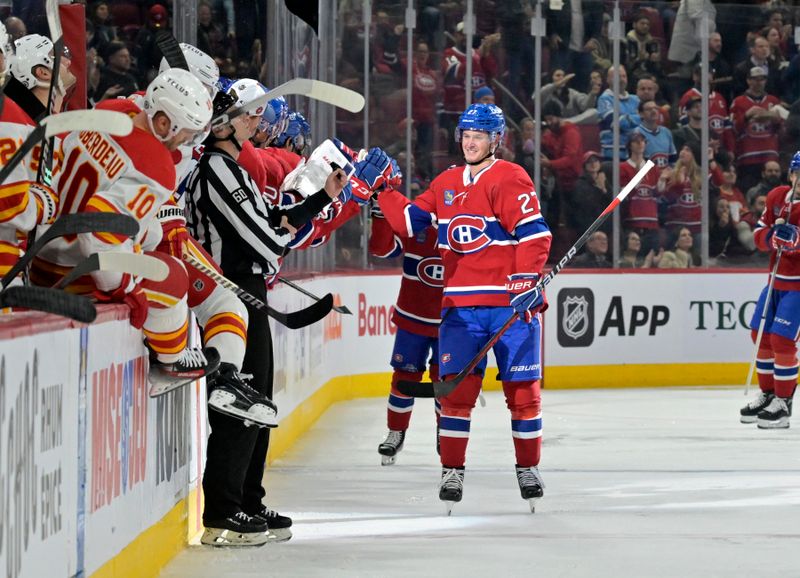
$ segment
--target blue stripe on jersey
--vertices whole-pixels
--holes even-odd
[[[512,431],[521,432],[534,432],[542,429],[542,418],[540,417],[535,418],[518,420],[511,420]]]
[[[488,289],[474,290],[466,290],[455,288],[445,288],[443,292],[446,295],[473,295],[496,294],[503,294],[507,293],[507,290],[503,289],[492,290]]]
[[[295,236],[288,245],[290,247],[294,247],[300,244],[305,241],[308,235],[312,232],[313,226],[312,222],[309,221],[297,230]]]
[[[451,417],[442,415],[439,422],[442,432],[448,431],[461,432],[469,432],[471,421],[469,418],[463,418]]]
[[[798,366],[791,367],[787,367],[775,366],[774,370],[774,374],[775,378],[785,379],[794,378],[798,377]]]
[[[407,213],[407,217],[411,224],[412,232],[417,233],[434,224],[433,218],[431,213],[427,212],[412,204],[411,204],[406,207]]]
[[[550,230],[545,220],[541,218],[517,226],[514,232],[516,237],[520,242],[526,238],[546,232]]]

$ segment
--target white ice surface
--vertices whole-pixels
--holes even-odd
[[[474,410],[463,500],[448,519],[436,494],[440,468],[435,452],[432,401],[418,400],[404,449],[394,466],[382,467],[376,449],[385,434],[385,399],[358,400],[334,405],[289,454],[266,471],[268,505],[294,518],[293,539],[286,543],[236,551],[197,546],[187,548],[162,572],[162,578],[189,577],[466,577],[723,577],[800,577],[800,416],[795,418],[795,430],[765,431],[738,423],[738,410],[745,402],[741,388],[682,388],[672,389],[544,391],[543,395],[544,441],[541,471],[547,487],[534,515],[518,494],[508,413],[501,392],[486,393],[488,407]]]

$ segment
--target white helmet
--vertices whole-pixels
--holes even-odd
[[[151,130],[155,134],[152,123],[153,118],[157,112],[162,112],[171,120],[171,127],[169,133],[163,138],[155,135],[163,142],[173,138],[182,128],[197,132],[194,142],[201,142],[207,135],[212,114],[212,101],[207,91],[199,79],[190,72],[182,69],[167,69],[156,77],[147,87],[142,108],[146,112]]]
[[[257,80],[245,78],[238,80],[232,84],[228,90],[228,94],[233,94],[237,99],[235,106],[238,108],[244,108],[246,114],[253,116],[261,116],[266,108],[266,102],[257,107],[248,107],[247,105],[256,99],[266,94],[266,90]]]
[[[11,62],[10,70],[12,75],[28,89],[32,89],[38,86],[49,86],[37,79],[33,70],[38,66],[43,66],[51,71],[54,63],[53,52],[53,43],[49,38],[36,34],[30,34],[15,41],[15,55]]]
[[[185,43],[180,43],[180,46],[187,63],[190,72],[198,78],[206,88],[213,99],[218,89],[217,84],[219,77],[219,70],[217,65],[213,58],[204,52],[192,45]],[[159,69],[159,73],[163,73],[170,68],[166,58],[162,58]]]

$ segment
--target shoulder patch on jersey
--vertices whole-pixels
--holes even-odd
[[[239,203],[240,205],[248,200],[248,196],[246,191],[241,187],[234,190],[230,193],[235,201]]]
[[[455,194],[455,190],[448,189],[444,191],[444,204],[450,207],[453,203],[454,198]]]

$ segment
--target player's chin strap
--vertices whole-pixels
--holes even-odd
[[[213,129],[209,134],[205,141],[212,145],[218,142],[230,141],[240,153],[242,149],[242,144],[235,138],[236,131],[233,126],[227,125],[232,129],[229,135],[221,138],[216,136]]]

